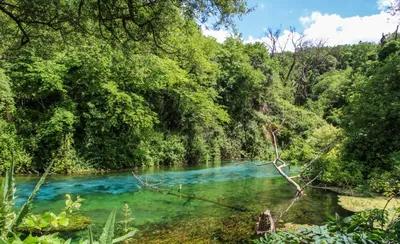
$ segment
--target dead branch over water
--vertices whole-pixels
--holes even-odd
[[[245,208],[235,206],[231,206],[223,203],[200,197],[198,197],[194,195],[188,195],[180,192],[181,190],[181,186],[177,193],[172,192],[172,190],[166,189],[162,189],[150,184],[146,181],[143,181],[141,177],[132,172],[133,176],[138,180],[143,187],[151,189],[157,192],[165,195],[169,195],[181,198],[183,198],[191,200],[197,200],[211,203],[224,207],[238,211],[244,212],[248,212],[249,210]]]
[[[293,180],[294,176],[293,178],[288,176],[283,170],[283,168],[288,166],[288,164],[280,158],[278,149],[276,135],[275,136],[275,131],[269,130],[270,135],[272,135],[272,141],[275,151],[275,158],[272,164],[281,176],[283,177],[291,184],[296,188],[296,197],[304,194],[303,191],[304,189],[300,187],[300,186],[297,182]],[[267,133],[268,131],[267,126],[263,126]]]

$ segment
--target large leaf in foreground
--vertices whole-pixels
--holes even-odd
[[[21,208],[17,215],[16,220],[15,218],[14,224],[17,226],[21,223],[23,218],[30,212],[31,203],[38,192],[39,192],[40,188],[43,184],[48,174],[49,173],[54,161],[52,161],[36,185],[33,191],[27,200]]]

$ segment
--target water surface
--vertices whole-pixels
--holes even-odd
[[[71,194],[74,198],[78,195],[85,199],[81,208],[80,212],[91,217],[97,226],[101,226],[113,208],[121,209],[124,204],[128,204],[132,210],[132,214],[134,218],[133,225],[139,228],[145,229],[152,225],[157,224],[159,229],[160,224],[196,220],[210,217],[214,218],[230,216],[234,214],[240,214],[235,210],[207,202],[160,194],[152,190],[143,188],[130,172],[121,172],[95,175],[65,176],[51,175],[41,189],[34,203],[35,212],[53,211],[58,213],[64,206],[65,194]],[[282,178],[270,164],[261,166],[258,161],[238,161],[188,167],[166,167],[142,169],[138,173],[143,179],[160,187],[171,190],[171,192],[205,198],[228,205],[244,208],[256,212],[261,212],[268,208],[276,215],[285,210],[290,203],[295,193],[295,189]],[[282,219],[286,222],[292,222],[302,224],[320,224],[324,222],[327,216],[336,212],[346,215],[344,211],[337,203],[337,198],[335,194],[319,190],[307,190],[307,195],[294,205],[287,215]],[[17,177],[17,183],[18,204],[22,203],[29,195],[38,179],[37,177]],[[297,169],[292,169],[290,173],[295,173]],[[122,218],[120,213],[118,219]]]

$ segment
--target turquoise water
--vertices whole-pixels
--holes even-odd
[[[132,210],[132,214],[134,218],[133,225],[141,229],[149,229],[151,225],[195,220],[207,218],[221,218],[241,213],[232,209],[207,202],[182,198],[158,193],[150,189],[144,189],[130,172],[69,176],[50,175],[34,201],[34,212],[41,212],[48,211],[59,212],[64,206],[65,194],[71,194],[74,198],[78,195],[85,199],[80,210],[82,214],[90,216],[97,226],[101,226],[113,208],[121,209],[124,204],[128,204]],[[272,165],[259,166],[260,162],[254,161],[238,161],[187,167],[166,167],[142,169],[137,172],[143,179],[155,184],[160,188],[167,189],[176,194],[182,194],[205,198],[226,205],[244,208],[254,212],[261,212],[268,208],[276,215],[285,210],[290,203],[295,193],[295,188],[282,179]],[[346,215],[344,211],[337,203],[337,196],[333,193],[317,190],[309,190],[303,198],[297,203],[293,207],[283,219],[284,222],[292,222],[302,224],[320,224],[324,222],[327,216],[336,212]],[[33,189],[38,179],[37,177],[17,177],[17,184],[18,205],[22,203],[29,195]],[[297,169],[292,169],[288,174],[295,173]],[[180,184],[183,188],[178,192]],[[120,213],[118,219],[122,218]]]

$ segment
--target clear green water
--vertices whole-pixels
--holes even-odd
[[[34,202],[34,212],[54,211],[59,212],[64,206],[65,194],[78,195],[85,199],[81,208],[82,213],[91,217],[98,228],[104,223],[111,210],[116,207],[120,209],[126,202],[131,208],[135,219],[132,224],[140,229],[151,230],[152,226],[157,225],[159,229],[163,224],[209,218],[222,218],[241,213],[237,211],[210,203],[196,200],[188,201],[187,199],[160,194],[149,189],[139,189],[139,184],[130,172],[121,172],[108,174],[73,176],[63,176],[53,175],[48,178]],[[241,161],[239,162],[224,162],[217,164],[202,165],[194,167],[167,167],[143,169],[138,172],[143,178],[147,177],[148,181],[156,183],[162,181],[157,186],[161,188],[166,188],[176,193],[182,183],[181,193],[194,195],[223,203],[227,205],[243,207],[256,213],[269,209],[276,215],[286,209],[295,193],[294,188],[278,175],[272,165],[256,166],[261,162],[249,161]],[[309,190],[303,198],[297,203],[293,207],[283,220],[301,224],[320,224],[324,222],[327,216],[337,212],[343,215],[347,214],[337,203],[337,196],[329,192],[317,190]],[[38,179],[37,177],[17,177],[18,203],[21,204],[29,195]],[[121,214],[117,217],[121,219]]]

